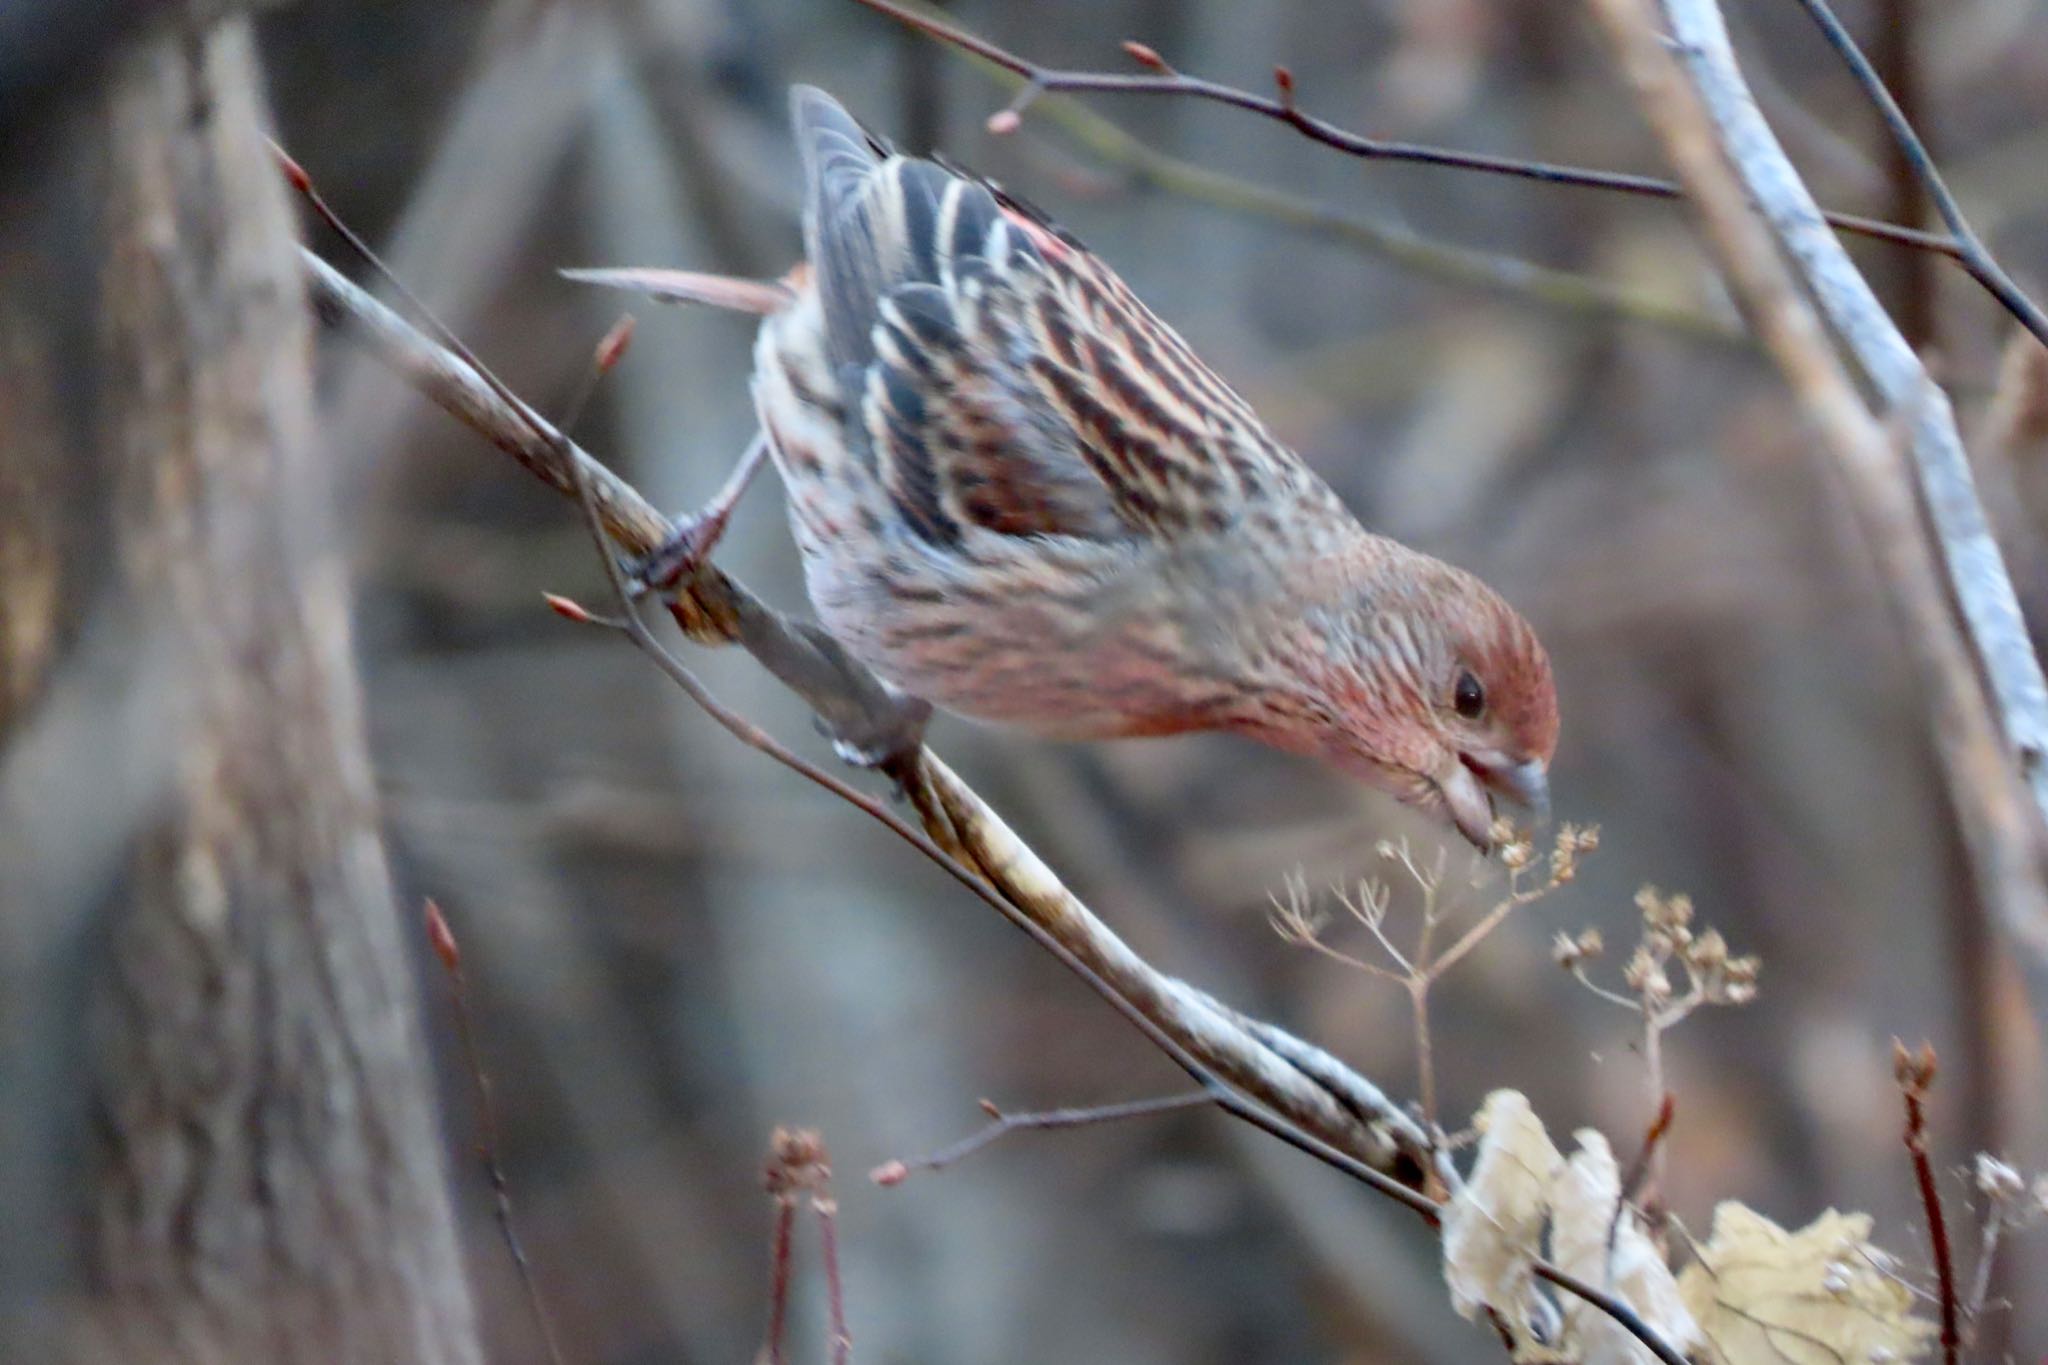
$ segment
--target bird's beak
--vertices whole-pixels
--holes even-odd
[[[1521,763],[1479,768],[1480,780],[1494,792],[1521,807],[1535,824],[1543,824],[1549,818],[1550,798],[1546,766],[1539,760],[1530,759]]]
[[[1493,819],[1491,801],[1474,770],[1455,760],[1435,779],[1446,809],[1458,831],[1482,853],[1490,850]]]
[[[1490,756],[1466,754],[1458,757],[1435,778],[1448,812],[1459,833],[1482,852],[1490,850],[1494,812],[1490,793],[1497,794],[1523,808],[1538,824],[1548,818],[1549,793],[1546,767],[1538,759],[1517,763],[1490,760]]]

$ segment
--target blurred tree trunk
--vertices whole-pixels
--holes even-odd
[[[24,437],[0,451],[0,564],[11,580],[0,632],[0,718],[15,762],[84,645],[51,663],[54,600],[81,639],[111,620],[128,693],[96,725],[119,735],[114,751],[151,775],[140,800],[82,805],[116,826],[66,838],[104,841],[119,872],[80,886],[68,904],[31,907],[45,920],[105,915],[98,928],[53,930],[14,961],[46,1003],[22,1008],[54,1037],[89,1028],[90,1046],[59,1040],[90,1071],[79,1121],[91,1125],[82,1243],[72,1248],[84,1293],[45,1327],[79,1360],[464,1365],[480,1359],[361,728],[344,561],[324,526],[324,480],[314,457],[310,335],[297,276],[291,206],[263,141],[264,103],[247,20],[169,11],[78,90],[46,144],[71,150],[44,158],[6,198],[44,221],[0,226],[0,334],[18,393],[0,392]],[[60,417],[35,411],[34,333],[13,319],[51,310],[53,263],[22,246],[24,235],[99,266],[96,294],[57,296],[67,316],[41,335],[93,332],[92,442],[63,437]],[[93,1008],[66,1010],[49,943],[81,945]],[[8,808],[18,874],[59,856],[25,832],[27,802]],[[113,790],[129,775],[97,770],[74,747],[60,780]],[[85,538],[95,551],[68,573],[62,546]],[[50,222],[95,222],[84,241],[50,229]],[[70,445],[61,479],[47,457],[52,443]]]

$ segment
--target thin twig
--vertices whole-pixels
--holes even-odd
[[[771,1286],[769,1322],[764,1352],[770,1365],[786,1365],[785,1340],[789,1294],[792,1280],[793,1240],[796,1205],[794,1197],[779,1194],[774,1201],[774,1218],[771,1236]]]
[[[837,1247],[837,1205],[830,1193],[831,1167],[829,1153],[820,1133],[814,1130],[778,1126],[771,1134],[768,1157],[762,1172],[763,1183],[776,1206],[770,1324],[767,1351],[771,1365],[782,1363],[790,1277],[792,1223],[798,1202],[806,1196],[819,1222],[822,1261],[827,1283],[829,1341],[831,1365],[846,1365],[851,1349]]]
[[[2005,1202],[1993,1201],[1984,1221],[1970,1293],[1963,1307],[1964,1319],[1971,1324],[1973,1341],[1981,1342],[1981,1334],[1977,1329],[1982,1320],[1991,1289],[2000,1241],[2006,1221]]]
[[[1605,1237],[1605,1262],[1611,1275],[1613,1258],[1623,1217],[1630,1203],[1638,1202],[1638,1196],[1646,1185],[1654,1191],[1658,1176],[1653,1175],[1657,1155],[1661,1150],[1675,1117],[1675,1096],[1667,1090],[1636,1154],[1618,1183],[1615,1205]]]
[[[1945,1365],[1957,1365],[1960,1346],[1957,1293],[1949,1235],[1928,1150],[1926,1131],[1925,1100],[1936,1075],[1936,1057],[1931,1044],[1923,1043],[1916,1054],[1894,1039],[1894,1069],[1906,1112],[1904,1141],[1910,1156],[1926,1220],[1938,1280],[1940,1308],[1940,1341]]]
[[[1916,130],[1857,43],[1824,0],[1796,0],[1818,27],[1830,47],[1839,55],[1880,116],[1905,161],[1920,182],[1958,249],[1954,254],[1966,270],[2043,345],[2048,347],[2048,315],[2011,279],[1971,227]]]
[[[1565,1290],[1598,1308],[1636,1337],[1664,1365],[1693,1365],[1686,1356],[1667,1341],[1623,1299],[1561,1269],[1548,1261],[1536,1260],[1530,1266],[1533,1275]]]
[[[1921,21],[1926,8],[1921,0],[1878,0],[1874,15],[1876,32],[1874,61],[1886,89],[1891,91],[1907,121],[1918,126],[1924,109],[1922,71],[1924,40]],[[1897,313],[1902,331],[1911,345],[1923,353],[1938,344],[1936,261],[1924,253],[1900,253],[1894,269],[1897,286]],[[1889,195],[1883,217],[1903,225],[1924,226],[1929,215],[1926,191],[1898,142],[1880,130],[1884,179]]]
[[[1644,323],[1712,344],[1747,349],[1754,345],[1744,330],[1711,313],[1580,273],[1435,239],[1396,224],[1343,213],[1323,204],[1160,151],[1075,98],[1033,96],[1033,118],[1054,125],[1091,157],[1120,172],[1125,183],[1207,205],[1238,216],[1276,224],[1315,239],[1331,242],[1441,281],[1572,314]],[[1032,89],[1028,81],[976,51],[950,45],[945,49],[1012,91]]]
[[[1051,1131],[1112,1122],[1216,1104],[1216,1095],[1206,1089],[1090,1107],[1072,1107],[1020,1113],[1005,1113],[985,1099],[980,1105],[991,1121],[976,1132],[928,1155],[908,1160],[894,1160],[877,1167],[869,1177],[878,1184],[890,1187],[901,1183],[915,1172],[944,1170],[1008,1135],[1020,1131]]]
[[[459,1040],[473,1092],[478,1130],[477,1153],[492,1191],[495,1216],[501,1236],[521,1283],[522,1291],[551,1365],[564,1365],[564,1360],[530,1261],[518,1232],[510,1189],[500,1158],[498,1128],[491,1085],[482,1057],[468,999],[467,984],[459,944],[438,902],[428,899],[423,902],[423,917],[428,941],[442,967],[456,1015]]]
[[[1052,68],[1037,64],[983,38],[892,0],[857,0],[865,6],[1025,78],[1027,94],[1060,91],[1179,96],[1225,104],[1280,122],[1315,142],[1356,157],[1476,171],[1554,184],[1666,199],[1683,198],[1683,190],[1672,182],[1634,174],[1591,169],[1366,137],[1301,111],[1291,93],[1274,98],[1170,70],[1128,74]],[[1960,258],[1960,244],[1942,236],[1860,216],[1829,212],[1826,221],[1843,231]]]
[[[821,1257],[826,1279],[830,1365],[847,1365],[852,1345],[846,1311],[837,1237],[837,1200],[817,1193],[812,1199],[812,1206],[819,1222]]]

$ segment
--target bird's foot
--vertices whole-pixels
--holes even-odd
[[[766,437],[758,432],[720,490],[701,508],[676,519],[669,537],[652,551],[624,565],[628,589],[635,601],[651,592],[664,592],[694,576],[704,565],[722,537],[734,510],[767,454]]]
[[[849,766],[885,773],[902,784],[911,772],[933,712],[930,702],[901,693],[892,695],[885,706],[872,707],[852,718],[839,718],[837,724],[818,719],[819,731],[831,742],[836,755]]]

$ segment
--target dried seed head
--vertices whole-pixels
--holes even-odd
[[[1553,941],[1552,958],[1560,966],[1568,970],[1576,970],[1599,958],[1604,951],[1604,941],[1598,929],[1589,928],[1582,931],[1575,937],[1560,931]]]
[[[831,1173],[828,1154],[820,1134],[814,1130],[778,1126],[771,1134],[769,1155],[763,1170],[763,1185],[772,1196],[791,1197],[799,1191],[822,1192],[829,1181]]]
[[[1629,990],[1650,1004],[1655,1005],[1668,1001],[1671,995],[1670,981],[1663,969],[1660,960],[1646,948],[1639,946],[1624,969],[1623,978]]]
[[[1931,1044],[1924,1042],[1917,1051],[1910,1049],[1900,1040],[1895,1038],[1893,1055],[1895,1079],[1902,1089],[1918,1094],[1930,1089],[1937,1073],[1937,1056]]]

